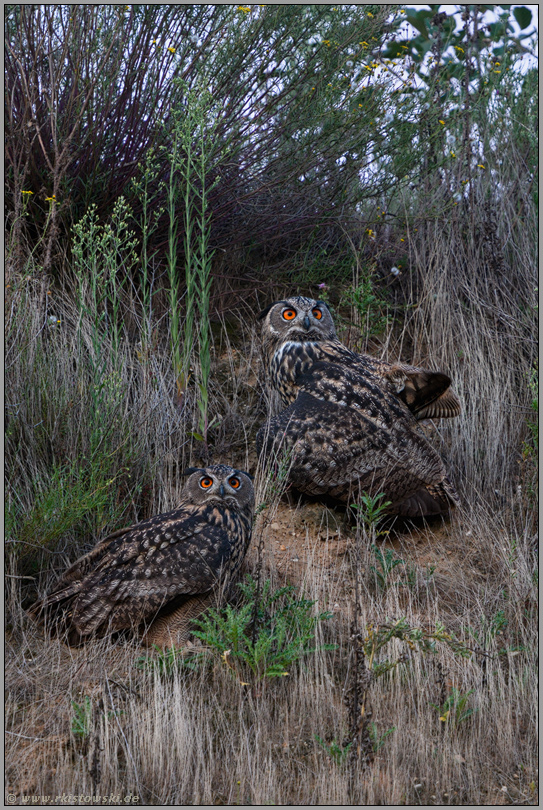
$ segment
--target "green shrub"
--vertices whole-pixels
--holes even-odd
[[[332,617],[330,612],[314,613],[313,609],[314,601],[294,598],[294,587],[289,585],[272,592],[270,581],[266,579],[258,596],[256,581],[249,574],[244,583],[238,583],[243,595],[243,602],[238,608],[228,604],[223,610],[209,610],[196,621],[200,628],[193,633],[243,680],[251,676],[259,681],[269,678],[287,676],[291,667],[306,656],[321,650],[335,649],[334,645],[316,645],[315,634],[318,625]]]

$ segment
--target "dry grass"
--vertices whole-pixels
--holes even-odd
[[[299,525],[308,507],[280,506],[266,538],[265,573],[283,582],[281,555],[271,553],[276,537],[289,543],[288,553],[299,559],[288,578],[301,584],[306,595],[335,612],[323,629],[325,641],[337,643],[337,651],[316,654],[280,680],[244,684],[219,658],[211,670],[194,672],[177,669],[167,676],[135,667],[142,650],[134,643],[96,642],[76,651],[44,639],[20,614],[20,589],[15,581],[10,603],[21,618],[8,640],[7,757],[8,789],[16,795],[137,795],[143,804],[480,804],[535,803],[537,686],[533,626],[525,614],[535,596],[523,549],[518,549],[516,571],[498,584],[488,574],[489,556],[494,558],[495,572],[508,564],[505,527],[488,525],[488,533],[466,539],[464,516],[434,532],[418,532],[415,540],[400,536],[398,553],[420,574],[414,586],[404,585],[398,576],[385,593],[377,591],[369,571],[370,552],[364,549],[363,623],[383,621],[384,616],[404,616],[415,626],[429,626],[439,621],[471,641],[467,629],[479,632],[479,641],[471,637],[472,646],[485,652],[462,660],[443,648],[434,656],[411,654],[408,662],[373,682],[368,698],[379,736],[394,727],[368,770],[357,772],[353,793],[346,764],[336,764],[315,739],[343,741],[347,729],[342,697],[350,662],[348,625],[352,601],[352,563],[349,552],[336,556],[335,538],[317,539],[309,527],[296,546],[288,525]],[[463,693],[473,690],[469,703],[476,713],[458,725],[441,723],[434,704],[440,705],[453,686]],[[482,637],[484,616],[491,622],[501,602],[496,588],[515,582],[502,635]],[[88,696],[91,708],[85,736],[73,734],[74,702],[82,706]],[[429,552],[439,565],[428,582],[423,561]],[[493,550],[481,559],[480,548],[493,538]],[[385,655],[398,656],[399,643]]]
[[[53,797],[33,803],[90,803],[69,797],[138,797],[137,803],[153,805],[344,804],[434,805],[536,804],[536,595],[534,459],[525,448],[530,395],[528,381],[535,354],[529,255],[520,255],[517,294],[491,299],[460,266],[458,243],[437,230],[431,239],[412,239],[413,260],[426,271],[418,309],[386,342],[388,355],[448,370],[465,407],[460,419],[428,431],[448,462],[465,502],[448,523],[395,527],[381,543],[402,560],[381,589],[372,570],[378,563],[367,542],[360,549],[362,626],[404,616],[413,627],[432,628],[439,622],[474,651],[470,657],[458,657],[444,644],[432,655],[409,650],[409,659],[371,683],[368,700],[380,745],[369,768],[338,761],[315,738],[342,746],[349,728],[343,694],[354,661],[349,631],[353,608],[356,530],[338,510],[280,500],[261,471],[257,471],[257,503],[265,503],[245,567],[281,585],[288,581],[334,616],[319,626],[319,640],[337,647],[308,656],[285,677],[258,682],[217,658],[212,666],[197,672],[180,666],[167,674],[136,666],[143,652],[135,641],[97,641],[75,650],[47,638],[26,617],[23,609],[77,555],[116,527],[174,506],[185,466],[205,459],[207,450],[195,438],[197,409],[190,395],[179,407],[167,341],[158,320],[144,346],[136,308],[132,308],[115,355],[107,329],[99,327],[101,366],[96,357],[95,325],[58,292],[43,300],[41,285],[12,275],[6,322],[8,507],[6,767],[8,790],[20,805],[28,797]],[[254,434],[265,418],[267,403],[260,381],[257,335],[242,314],[235,323],[216,325],[210,413],[222,416],[210,439],[214,458],[255,471]],[[455,687],[475,712],[460,722],[441,722],[439,710]],[[396,659],[406,645],[394,640],[378,659]],[[59,510],[52,503],[64,491],[68,495]]]

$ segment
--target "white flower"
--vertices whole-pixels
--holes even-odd
[[[391,274],[395,276],[398,276],[400,273],[399,267],[393,266],[390,271]]]

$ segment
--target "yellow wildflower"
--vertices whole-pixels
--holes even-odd
[[[372,18],[374,17],[373,13],[372,13],[368,11],[367,14],[368,17]]]
[[[477,164],[478,167],[482,169],[483,169],[487,168],[482,164]]]
[[[440,119],[439,118],[439,122],[441,125],[445,125],[445,121],[444,121]]]
[[[167,50],[173,54],[177,51],[176,50],[175,48],[170,46]]]
[[[251,11],[251,7],[238,6],[237,9],[245,13],[247,13]]]
[[[31,195],[34,193],[35,192],[33,192],[29,190],[30,191],[23,191],[25,190],[21,191],[22,194]]]
[[[47,197],[46,196],[45,201],[55,201],[56,199],[56,195],[53,194],[51,197]]]

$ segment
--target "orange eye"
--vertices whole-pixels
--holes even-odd
[[[318,320],[320,320],[322,317],[322,311],[318,308],[314,308],[312,311],[313,316]]]
[[[291,308],[287,308],[289,309],[284,310],[282,314],[282,316],[285,320],[289,321],[295,318],[297,313],[295,312],[297,311]]]
[[[200,485],[203,489],[207,489],[211,487],[213,483],[213,479],[209,476],[205,476],[200,479]]]
[[[241,485],[240,479],[234,476],[229,479],[229,483],[232,488],[236,489],[240,487]]]

